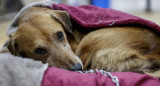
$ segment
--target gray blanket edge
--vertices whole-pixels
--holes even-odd
[[[41,86],[41,81],[42,83],[43,76],[48,67],[48,64],[44,64],[39,61],[35,61],[31,59],[19,57],[18,56],[14,56],[9,53],[3,53],[1,54],[0,55],[0,86]]]

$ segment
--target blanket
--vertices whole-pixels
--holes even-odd
[[[111,9],[106,8],[102,8],[90,5],[78,6],[73,6],[62,4],[56,4],[52,1],[51,0],[47,1],[43,0],[45,1],[36,2],[28,5],[23,8],[22,9],[14,18],[12,23],[7,32],[8,36],[9,36],[14,32],[17,30],[18,22],[19,17],[22,12],[28,8],[33,7],[42,7],[49,8],[53,10],[63,10],[68,12],[70,16],[72,22],[76,23],[77,25],[83,27],[80,29],[94,29],[107,27],[124,26],[133,26],[146,27],[153,30],[157,32],[160,32],[160,26],[153,22],[139,17],[134,16],[130,14],[126,13]]]
[[[55,68],[48,68],[46,72],[45,73],[44,78],[43,76],[42,86],[158,86],[160,85],[160,81],[156,78],[154,78],[150,76],[144,74],[140,74],[131,72],[107,72],[102,70],[96,71],[98,72],[93,73],[93,70],[82,73],[73,72],[64,70],[63,69]]]
[[[77,6],[71,6],[63,4],[53,4],[52,7],[52,9],[57,10],[62,10],[66,11],[70,14],[71,20],[75,22],[79,25],[83,27],[82,29],[86,29],[87,28],[91,29],[96,28],[112,27],[119,26],[135,26],[146,27],[150,28],[159,32],[160,30],[160,26],[148,20],[138,17],[122,12],[115,10],[107,8],[102,8],[90,5]]]
[[[35,60],[25,58],[25,59],[21,57],[14,56],[8,53],[3,53],[5,54],[0,54],[0,86],[39,86],[41,85],[41,81],[42,81],[45,70],[48,68],[48,64],[43,64],[39,61],[33,61]]]
[[[85,72],[79,71],[75,72],[53,67],[48,67],[48,64],[43,64],[39,61],[35,61],[31,59],[14,56],[8,53],[3,53],[5,54],[0,54],[0,86],[160,86],[160,82],[158,78],[155,78],[145,74],[141,74],[129,72],[108,72],[101,70],[97,70],[83,71]]]

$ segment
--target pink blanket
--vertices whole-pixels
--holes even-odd
[[[145,19],[143,19],[139,17],[138,17],[122,12],[111,9],[101,8],[89,5],[79,6],[78,7],[66,5],[64,4],[53,4],[52,7],[52,9],[60,10],[64,10],[68,12],[71,18],[71,20],[77,23],[84,28],[99,28],[115,26],[123,26],[127,25],[138,26],[147,27],[157,31],[160,32],[160,26],[152,22]]]
[[[64,70],[62,69],[56,68],[52,68],[50,67],[45,73],[44,78],[43,76],[42,86],[160,86],[160,82],[159,82],[158,78],[154,78],[150,76],[143,74],[134,73],[130,72],[113,72],[111,73],[113,77],[117,77],[118,81],[118,83],[116,83],[114,82],[115,78],[114,79],[107,75],[105,77],[105,74],[101,72],[91,73],[80,73],[69,71]]]

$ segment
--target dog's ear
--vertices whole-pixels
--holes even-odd
[[[61,23],[64,28],[66,32],[68,32],[72,34],[73,33],[72,30],[72,26],[70,18],[68,12],[65,11],[53,10],[51,14],[52,18],[56,19],[59,23]]]
[[[9,38],[10,36],[10,39],[6,41],[1,50],[0,49],[0,53],[7,53],[11,51],[8,49],[9,43],[11,43],[11,41],[15,34],[15,32],[11,32],[13,33],[10,33]],[[11,50],[12,50],[12,49],[11,48]]]
[[[18,45],[15,40],[14,37],[11,37],[9,41],[8,42],[7,47],[10,52],[11,53],[15,55],[17,55],[18,49]]]

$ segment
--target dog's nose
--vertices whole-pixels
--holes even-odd
[[[75,65],[74,65],[71,70],[72,71],[81,71],[82,69],[82,67],[80,63],[79,63]]]

